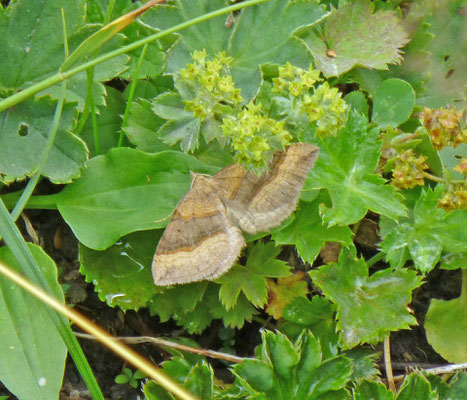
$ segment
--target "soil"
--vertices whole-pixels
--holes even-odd
[[[161,323],[157,317],[151,317],[146,310],[124,313],[120,310],[111,308],[99,300],[91,284],[86,283],[80,273],[77,258],[77,240],[57,211],[46,210],[34,211],[28,210],[26,214],[39,238],[41,246],[55,261],[59,269],[60,282],[69,286],[66,295],[68,304],[74,304],[76,309],[116,336],[131,336],[152,335],[160,337],[175,335],[194,338],[204,348],[222,351],[218,333],[222,326],[221,321],[216,321],[199,336],[191,336],[173,322]],[[450,271],[435,269],[425,279],[426,283],[414,292],[413,300],[410,306],[419,324],[411,329],[397,332],[391,334],[391,353],[395,375],[404,373],[416,367],[427,368],[447,363],[431,347],[427,342],[423,327],[423,322],[431,298],[450,299],[460,296],[461,276],[459,271]],[[99,343],[85,339],[79,339],[85,353],[106,399],[111,400],[128,400],[144,398],[140,390],[131,388],[129,384],[116,384],[113,379],[121,373],[126,364]],[[90,399],[89,394],[72,360],[68,358],[60,400]],[[240,330],[235,333],[234,353],[239,356],[252,356],[254,349],[260,342],[260,334],[261,322],[248,323]],[[375,240],[375,217],[370,215],[357,235],[360,249],[366,258],[371,257]],[[165,351],[148,344],[141,344],[132,347],[154,363],[159,363],[169,356]],[[219,378],[230,382],[232,378],[223,362],[216,360],[210,360]],[[25,228],[24,221],[20,220],[18,224],[27,240],[32,240]],[[322,258],[330,258],[335,250],[331,247],[327,254],[323,253]],[[0,395],[10,394],[0,383]],[[382,353],[382,346],[375,346],[374,350]],[[264,314],[259,317],[267,321],[268,316]],[[382,356],[378,363],[383,367]],[[384,369],[380,375],[385,376]]]

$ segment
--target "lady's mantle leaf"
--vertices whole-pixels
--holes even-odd
[[[219,295],[220,300],[227,310],[231,309],[236,303],[240,292],[243,292],[250,302],[257,307],[261,307],[267,302],[267,292],[266,277],[282,277],[290,275],[289,268],[284,262],[274,258],[280,253],[280,249],[272,242],[264,244],[259,242],[255,245],[250,247],[246,266],[236,265],[229,271],[216,281],[221,284]]]
[[[6,182],[23,179],[35,173],[47,141],[54,116],[55,105],[49,98],[38,101],[27,100],[6,111],[0,113],[0,179]],[[80,169],[84,164],[88,156],[85,143],[79,138],[68,131],[72,126],[74,115],[74,107],[66,103],[63,110],[57,134],[46,164],[41,173],[55,183],[67,183],[80,175]]]
[[[235,23],[230,29],[225,26],[227,16],[223,15],[205,22],[195,25],[180,32],[181,40],[170,51],[167,58],[167,70],[172,73],[186,66],[191,60],[190,54],[205,47],[209,57],[213,57],[222,50],[235,59],[231,68],[236,86],[241,88],[243,98],[252,98],[260,85],[261,77],[259,65],[267,63],[283,64],[288,61],[298,66],[306,68],[310,60],[309,53],[302,42],[292,37],[293,32],[301,27],[313,25],[326,15],[325,8],[316,2],[304,1],[272,0],[268,2],[244,9]],[[182,22],[219,9],[227,5],[226,0],[177,0],[177,6],[154,7],[142,17],[142,21],[155,28],[163,30]]]
[[[387,69],[387,63],[399,63],[401,59],[400,49],[409,41],[397,17],[392,11],[380,10],[373,15],[374,3],[369,0],[359,0],[344,4],[326,20],[323,36],[313,31],[304,38],[316,61],[317,67],[327,77],[340,75],[356,66],[364,66],[370,68]]]
[[[103,250],[115,243],[121,236],[135,231],[152,229],[164,227],[168,222],[168,217],[180,199],[190,189],[190,171],[197,171],[203,173],[212,173],[218,170],[200,162],[195,158],[179,152],[168,151],[155,154],[149,154],[129,148],[114,148],[107,155],[95,157],[88,162],[82,177],[55,196],[58,209],[77,237],[85,246],[97,250]]]
[[[64,2],[60,0],[18,0],[10,3],[5,12],[0,12],[0,89],[22,87],[24,83],[34,81],[58,69],[64,60],[64,46],[61,12],[62,8],[66,17],[67,31],[69,35],[77,31],[84,23],[86,2],[82,0]]]
[[[254,360],[248,359],[233,367],[233,371],[236,376],[236,387],[250,394],[252,389],[257,392],[256,397],[250,398],[273,399],[293,399],[297,400],[318,399],[322,394],[333,395],[337,390],[341,395],[345,392],[344,387],[351,375],[352,365],[348,358],[340,356],[322,361],[322,356],[319,341],[310,333],[305,331],[294,344],[282,333],[262,332],[263,341],[259,358]],[[265,397],[260,397],[261,393]],[[347,398],[342,396],[337,398]]]
[[[425,273],[433,269],[440,258],[442,251],[457,253],[467,253],[467,210],[455,210],[448,213],[442,209],[437,208],[437,203],[444,190],[443,185],[438,185],[433,192],[430,188],[422,191],[419,198],[416,202],[413,213],[410,217],[402,219],[398,225],[384,219],[381,220],[381,232],[384,238],[381,244],[382,250],[387,254],[387,258],[392,266],[402,266],[410,256],[416,268]]]
[[[294,244],[302,258],[309,263],[313,262],[326,242],[338,242],[344,245],[352,245],[352,231],[347,227],[336,226],[327,228],[323,226],[321,218],[319,214],[319,204],[324,202],[329,203],[328,198],[325,194],[320,194],[318,198],[312,202],[301,202],[298,210],[295,214],[295,218],[292,223],[283,229],[272,233],[272,239],[278,244]]]
[[[288,304],[295,298],[299,296],[306,296],[309,290],[307,282],[303,279],[305,274],[303,271],[297,273],[287,277],[279,278],[277,282],[268,279],[268,288],[269,292],[268,295],[269,299],[266,311],[269,315],[272,315],[274,319],[279,320],[282,316],[284,307]]]
[[[340,338],[344,348],[350,348],[362,342],[375,343],[382,340],[392,331],[408,328],[410,324],[416,324],[416,319],[406,311],[406,304],[410,303],[412,290],[419,286],[422,278],[416,275],[416,271],[386,269],[375,273],[370,277],[367,265],[363,259],[356,259],[350,251],[343,250],[337,264],[333,263],[322,267],[309,273],[314,282],[338,307],[338,328],[340,332]]]
[[[321,211],[324,222],[330,225],[348,225],[359,221],[369,209],[375,212],[395,219],[406,214],[405,207],[401,202],[402,196],[396,193],[395,188],[386,184],[385,180],[380,175],[374,174],[380,155],[381,143],[378,139],[378,129],[369,129],[366,119],[361,115],[352,112],[349,116],[346,127],[335,137],[324,138],[319,144],[320,150],[320,156],[310,174],[311,178],[308,182],[308,187],[315,188],[325,188],[329,190],[332,200],[333,208],[328,208],[323,205]]]

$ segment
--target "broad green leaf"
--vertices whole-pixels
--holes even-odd
[[[293,369],[299,362],[300,358],[293,345],[285,335],[277,334],[267,331],[263,335],[263,351],[266,352],[269,359],[273,367],[275,374],[280,377],[288,380],[292,378]]]
[[[54,325],[45,308],[47,306],[1,275],[0,280],[0,353],[2,354],[0,362],[0,379],[5,386],[21,400],[45,400],[58,399],[62,382],[67,351],[64,343],[56,330],[47,328]],[[63,292],[57,280],[57,267],[51,258],[38,246],[29,243],[30,249],[53,293],[60,302],[64,301]],[[0,252],[0,260],[15,270],[20,271],[20,267],[14,256],[7,247],[1,247]]]
[[[316,189],[326,188],[330,192],[333,208],[328,208],[324,205],[319,208],[324,222],[330,226],[337,225],[347,225],[359,221],[370,210],[394,219],[406,214],[405,208],[401,201],[401,197],[392,186],[386,185],[386,181],[379,175],[375,173],[381,153],[381,143],[378,139],[378,129],[369,128],[367,122],[363,116],[351,112],[345,128],[339,132],[337,136],[324,138],[319,144],[320,154],[315,166],[310,172],[307,186]]]
[[[117,243],[103,251],[97,251],[86,247],[82,244],[79,245],[80,272],[85,275],[87,282],[92,282],[99,296],[100,300],[105,302],[112,307],[118,306],[124,310],[136,310],[147,305],[160,290],[153,282],[151,267],[153,257],[157,243],[162,233],[161,229],[152,231],[136,232],[121,238]]]
[[[234,366],[234,373],[248,383],[254,390],[262,392],[267,392],[273,389],[274,378],[273,374],[273,370],[271,366],[264,362],[259,360],[251,360],[247,359],[241,363]]]
[[[338,354],[338,335],[336,331],[336,322],[334,316],[335,310],[335,306],[324,297],[314,296],[311,301],[303,297],[298,297],[292,300],[285,308],[283,314],[284,320],[290,321],[281,326],[281,331],[287,334],[289,337],[294,338],[298,336],[296,333],[308,329],[315,337],[319,339],[324,358],[329,358]]]
[[[53,198],[56,202],[58,209],[81,243],[90,248],[97,250],[106,249],[117,241],[122,235],[141,230],[147,230],[164,227],[168,222],[168,217],[180,199],[190,188],[190,170],[204,173],[215,172],[215,169],[199,162],[194,158],[181,153],[168,151],[155,154],[150,154],[127,148],[114,148],[107,155],[95,157],[88,162],[81,178],[70,185]]]
[[[437,202],[444,190],[443,185],[438,185],[433,192],[430,188],[422,190],[420,196],[416,202],[413,213],[410,217],[401,219],[399,224],[395,225],[383,218],[380,221],[383,238],[381,247],[392,266],[398,266],[404,264],[409,254],[416,268],[425,273],[433,269],[440,258],[442,251],[453,253],[463,253],[467,252],[467,214],[467,210],[455,210],[448,213],[442,209],[437,208]]]
[[[295,213],[295,218],[292,223],[282,229],[272,233],[272,239],[278,244],[291,244],[295,245],[301,257],[310,264],[314,262],[320,251],[326,242],[337,242],[348,246],[352,244],[352,232],[347,226],[335,226],[327,228],[323,225],[319,212],[319,206],[324,202],[329,204],[328,198],[325,194],[321,193],[317,199],[312,202],[301,202],[298,209]]]
[[[449,382],[451,383],[445,397],[440,397],[440,400],[446,400],[461,399],[467,392],[467,373],[464,371],[459,374],[457,380],[454,381],[456,382]]]
[[[431,386],[426,377],[419,372],[414,372],[405,378],[399,390],[396,400],[435,400],[438,398],[435,392],[432,391]]]
[[[17,180],[21,180],[34,174],[42,156],[42,152],[45,147],[52,123],[55,111],[55,104],[49,99],[44,99],[37,101],[27,100],[6,111],[0,113],[0,179],[7,183]],[[82,140],[70,132],[75,114],[73,106],[65,103],[56,137],[48,159],[41,173],[55,183],[68,183],[81,174],[80,170],[88,156],[86,146]]]
[[[428,342],[443,358],[453,363],[467,363],[467,343],[466,339],[467,325],[467,281],[466,277],[467,272],[463,270],[464,280],[464,285],[460,297],[455,299],[444,301],[445,300],[432,299],[426,316],[424,325]]]
[[[125,107],[123,96],[120,92],[108,86],[107,91],[107,96],[105,97],[106,105],[96,117],[97,123],[98,137],[100,154],[105,154],[111,149],[117,146],[119,139],[122,120],[121,116],[124,113]],[[92,119],[88,118],[81,132],[80,136],[87,144],[91,157],[96,155],[93,128],[92,123]]]
[[[351,378],[352,381],[358,381],[364,379],[379,379],[380,374],[380,370],[378,366],[377,362],[381,357],[379,353],[375,353],[372,349],[364,347],[356,347],[356,348],[348,350],[341,354],[348,358],[352,361],[353,368]]]
[[[230,270],[215,281],[221,284],[219,295],[221,301],[224,306],[228,310],[234,306],[240,293],[243,292],[250,302],[257,307],[261,307],[267,302],[267,292],[266,277],[278,277],[290,275],[289,267],[282,261],[275,259],[280,251],[280,247],[276,247],[272,241],[265,244],[258,242],[249,248],[247,261],[245,267],[237,264]]]
[[[160,136],[156,133],[158,130],[165,122],[164,120],[155,115],[152,109],[152,103],[145,99],[139,99],[131,104],[130,112],[127,121],[127,125],[123,129],[129,139],[139,150],[147,152],[159,152],[165,150],[169,150],[170,146],[162,142]]]
[[[395,14],[391,11],[380,10],[374,13],[374,3],[369,0],[359,0],[348,3],[344,3],[326,19],[322,35],[314,31],[304,36],[305,42],[312,53],[318,69],[327,77],[340,75],[356,66],[362,66],[375,69],[387,69],[387,63],[399,63],[401,59],[401,49],[408,41],[407,35]],[[333,50],[333,56],[328,52]]]
[[[459,269],[467,269],[467,253],[448,253],[444,255],[443,255],[440,260],[441,263],[440,268],[445,269],[452,269],[450,270]]]
[[[398,79],[388,79],[381,84],[376,91],[373,101],[373,107],[372,120],[383,129],[385,129],[389,126],[395,128],[409,119],[415,105],[415,93],[410,84],[405,81]]]
[[[66,19],[67,34],[70,36],[83,26],[85,13],[85,0],[80,0],[64,2],[60,0],[49,0],[45,2],[41,0],[20,0],[11,2],[5,11],[0,12],[0,52],[2,56],[0,62],[0,89],[11,88],[21,88],[27,83],[38,80],[57,70],[64,59],[64,45],[61,9],[63,8]]]
[[[354,391],[354,400],[367,400],[371,399],[380,400],[394,400],[394,395],[391,390],[387,389],[386,386],[381,383],[373,381],[364,380],[359,382]]]
[[[267,63],[283,64],[287,61],[304,68],[309,67],[310,55],[302,42],[291,36],[298,28],[312,25],[326,16],[325,8],[316,2],[290,2],[286,0],[272,0],[265,3],[250,7],[242,11],[233,28],[225,27],[226,16],[224,15],[196,25],[180,32],[181,39],[170,51],[167,58],[167,72],[174,73],[191,61],[190,53],[205,48],[209,57],[213,57],[222,50],[234,58],[231,68],[236,86],[241,88],[243,98],[252,98],[258,89],[261,81],[260,65]],[[162,30],[187,20],[227,6],[226,0],[203,0],[195,2],[188,0],[178,0],[175,6],[158,7],[148,11],[142,18],[143,22],[155,28]]]
[[[344,348],[351,348],[360,343],[376,343],[382,340],[392,331],[408,328],[412,324],[416,323],[415,318],[407,311],[406,306],[410,303],[413,289],[421,285],[421,279],[414,271],[406,270],[394,270],[390,268],[377,272],[370,276],[368,268],[363,259],[356,259],[351,251],[343,250],[337,264],[334,263],[309,272],[314,284],[318,286],[337,307],[338,330],[340,331],[340,339]]]

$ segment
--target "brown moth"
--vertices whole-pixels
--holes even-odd
[[[241,230],[252,234],[270,229],[277,226],[295,210],[306,177],[318,157],[319,150],[316,146],[306,143],[293,143],[284,151],[275,153],[269,167],[269,171],[259,176],[236,164],[226,167],[213,176],[193,174],[192,188],[181,200],[175,210],[172,218],[159,242],[152,264],[155,285],[168,285],[215,279],[229,270],[235,262],[246,244]]]

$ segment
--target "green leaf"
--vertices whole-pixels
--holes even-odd
[[[272,315],[274,319],[279,320],[282,316],[284,307],[288,304],[295,298],[299,296],[305,296],[309,292],[308,285],[304,278],[305,274],[302,270],[290,276],[278,278],[277,283],[273,280],[268,280],[268,291],[269,289],[268,297],[269,299],[266,311],[269,315]]]
[[[466,372],[462,372],[458,375],[458,379],[454,382],[450,382],[451,384],[447,392],[445,397],[440,397],[440,400],[442,400],[461,399],[467,392],[467,374]]]
[[[153,257],[157,243],[162,233],[161,229],[152,231],[136,232],[122,238],[114,245],[103,251],[97,251],[86,247],[82,244],[79,245],[80,272],[86,276],[86,281],[93,283],[101,301],[105,302],[112,307],[118,306],[124,310],[136,310],[147,305],[160,290],[153,282],[151,267]]]
[[[53,329],[44,329],[54,325],[43,303],[1,275],[0,280],[0,351],[1,355],[0,370],[0,379],[5,386],[19,398],[26,400],[41,399],[45,400],[58,399],[61,388],[67,351],[64,343],[57,330]],[[54,296],[63,304],[64,298],[63,293],[57,279],[57,267],[51,258],[38,246],[29,243],[29,248],[53,292]],[[0,251],[0,259],[16,271],[21,271],[21,267],[14,256],[8,248],[2,247]]]
[[[154,100],[153,109],[156,115],[169,121],[159,128],[157,135],[161,141],[172,146],[180,141],[180,149],[185,152],[193,152],[199,147],[199,141],[200,131],[202,123],[199,118],[194,118],[192,113],[185,110],[185,106],[179,94],[175,93],[163,93]]]
[[[82,0],[64,2],[60,0],[50,0],[46,2],[39,0],[18,0],[10,3],[6,10],[0,12],[0,52],[2,56],[0,62],[0,89],[11,88],[21,88],[26,83],[39,80],[58,68],[64,60],[64,48],[61,9],[63,8],[66,19],[68,37],[82,27],[84,21],[86,1]]]
[[[392,186],[386,185],[386,181],[381,176],[374,173],[381,155],[381,143],[378,139],[378,130],[369,128],[367,122],[364,117],[353,112],[349,116],[346,127],[338,133],[337,137],[327,137],[320,142],[320,155],[315,166],[310,173],[310,179],[307,183],[309,187],[316,189],[325,188],[329,190],[332,200],[333,208],[328,208],[324,205],[319,208],[324,222],[331,226],[336,225],[348,225],[359,221],[369,210],[396,219],[406,213],[405,208],[401,201],[401,197]]]
[[[274,241],[278,244],[291,244],[295,245],[301,257],[310,264],[314,262],[320,251],[326,242],[338,242],[344,245],[348,246],[352,244],[352,232],[347,226],[335,226],[327,228],[323,226],[319,212],[319,208],[320,204],[325,203],[329,204],[328,196],[324,193],[320,193],[319,197],[312,202],[301,202],[298,209],[295,213],[295,218],[292,223],[285,227],[284,229],[273,232],[271,236]]]
[[[337,316],[341,342],[345,348],[351,348],[362,342],[376,343],[384,339],[392,331],[408,328],[412,324],[416,323],[415,318],[407,311],[406,307],[411,301],[412,290],[419,286],[422,280],[414,271],[406,270],[398,270],[394,271],[390,268],[376,272],[370,277],[367,265],[363,259],[356,259],[352,252],[344,249],[339,258],[339,262],[331,264],[309,272],[314,284],[318,286],[337,307],[338,311]]]
[[[224,306],[228,310],[234,306],[240,293],[243,292],[249,301],[254,305],[261,308],[267,301],[267,294],[266,277],[278,277],[290,275],[289,267],[282,261],[275,259],[281,250],[272,242],[264,243],[258,242],[254,245],[250,246],[246,266],[242,266],[237,264],[225,274],[215,281],[221,284],[219,295],[221,301]]]
[[[336,307],[325,298],[317,296],[314,296],[311,301],[303,297],[298,297],[292,300],[284,309],[283,316],[289,322],[281,326],[281,330],[290,337],[290,333],[297,332],[302,332],[306,327],[315,337],[319,339],[324,358],[329,358],[338,354],[338,335],[336,331],[336,322],[334,316]],[[295,338],[299,335],[294,334],[291,338]]]
[[[399,390],[396,400],[435,400],[438,398],[435,392],[432,391],[431,386],[427,379],[419,372],[414,372],[405,378]]]
[[[52,199],[56,201],[58,209],[81,243],[90,248],[97,250],[103,250],[115,243],[121,236],[136,231],[153,229],[163,227],[168,223],[167,218],[173,210],[180,199],[190,188],[190,171],[209,173],[218,170],[199,162],[193,157],[177,152],[168,151],[155,154],[149,154],[127,148],[114,148],[107,155],[95,157],[88,162],[81,178],[70,185]]]
[[[363,66],[374,69],[387,69],[387,63],[399,63],[401,59],[400,49],[407,43],[408,38],[397,16],[391,11],[380,10],[373,14],[374,3],[368,0],[359,0],[348,3],[341,3],[339,9],[331,14],[326,20],[322,35],[314,31],[304,37],[306,43],[313,55],[318,69],[327,77],[340,75],[356,66]],[[336,56],[329,56],[329,50],[333,50]]]
[[[367,100],[363,92],[359,91],[352,91],[344,97],[344,99],[352,108],[354,110],[358,112],[368,118],[369,114],[369,108]]]
[[[100,149],[100,154],[104,154],[118,145],[120,130],[122,123],[121,115],[124,113],[125,107],[123,96],[120,92],[108,86],[107,90],[106,105],[96,117],[97,123],[98,137]],[[92,123],[92,119],[88,118],[81,132],[80,136],[87,144],[91,157],[97,155],[95,151],[95,143]]]
[[[156,133],[160,127],[164,124],[164,120],[155,115],[152,109],[152,102],[141,98],[131,104],[130,112],[127,120],[127,124],[123,129],[128,138],[139,150],[147,152],[158,152],[170,149],[170,146],[162,142],[160,137]]]
[[[453,363],[467,363],[467,342],[464,335],[467,331],[467,271],[462,271],[464,277],[462,290],[460,298],[445,301],[443,300],[432,299],[426,316],[424,325],[428,342],[443,358]]]
[[[367,400],[371,399],[380,400],[394,400],[394,395],[391,390],[387,389],[386,386],[381,383],[373,381],[364,380],[359,382],[354,391],[354,400]]]
[[[242,90],[242,96],[248,99],[254,96],[261,82],[260,64],[268,63],[283,64],[288,61],[300,67],[307,68],[310,61],[309,53],[302,42],[291,36],[298,28],[311,26],[323,18],[326,14],[324,7],[315,2],[290,2],[286,0],[276,0],[243,9],[233,29],[225,27],[226,15],[220,16],[186,29],[180,32],[181,40],[170,51],[167,58],[167,72],[174,73],[191,61],[190,53],[206,48],[208,57],[213,57],[222,50],[234,58],[231,69],[235,84]],[[177,6],[154,7],[141,18],[143,22],[155,28],[163,30],[187,20],[221,8],[227,5],[226,0],[200,0],[195,3],[189,0],[177,0]]]
[[[443,255],[440,260],[441,263],[440,268],[445,269],[453,270],[458,269],[467,269],[467,253],[448,253],[444,255]]]
[[[382,218],[380,222],[383,238],[381,247],[392,266],[398,266],[404,264],[409,254],[416,268],[425,273],[433,269],[440,258],[442,251],[457,253],[467,253],[467,232],[465,228],[467,224],[467,210],[455,210],[448,213],[441,209],[437,208],[437,202],[444,190],[443,185],[438,185],[433,192],[430,188],[422,190],[418,199],[415,204],[413,214],[407,218],[402,218],[399,224],[395,225]]]
[[[389,126],[395,128],[397,127],[409,119],[415,105],[415,93],[410,84],[405,81],[398,79],[387,79],[378,88],[374,96],[373,106],[372,121],[374,122],[382,128],[385,129]]]
[[[6,111],[0,113],[0,178],[7,183],[22,179],[31,176],[35,173],[49,134],[55,111],[55,104],[49,99],[43,99],[39,101],[27,100]],[[41,173],[55,183],[67,183],[80,176],[80,170],[87,158],[87,151],[86,146],[82,140],[68,131],[72,126],[75,114],[73,105],[66,104],[63,109],[57,135],[47,161]]]
[[[239,390],[247,393],[252,389],[257,392],[255,399],[297,399],[295,400],[346,398],[344,388],[350,377],[352,369],[350,360],[341,356],[321,361],[321,354],[319,342],[311,333],[304,331],[293,345],[282,333],[262,332],[261,360],[246,360],[234,366],[232,370],[236,377],[235,383]]]
[[[201,399],[208,399],[212,398],[213,386],[214,372],[211,366],[204,361],[198,364],[193,367],[188,375],[184,386],[187,389],[196,396],[197,396]]]

